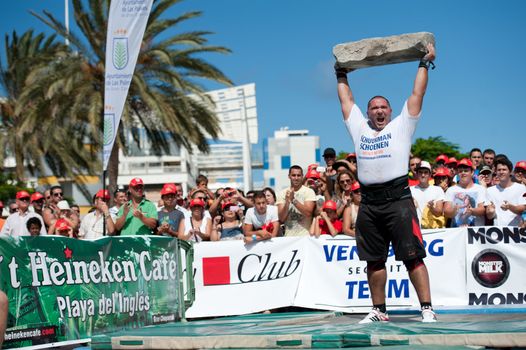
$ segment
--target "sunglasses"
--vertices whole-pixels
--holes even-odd
[[[58,192],[51,194],[55,197],[60,197],[58,196],[62,197],[63,195],[63,193],[61,192]]]
[[[338,182],[343,183],[350,183],[353,181],[349,179],[345,180],[341,180]]]
[[[9,211],[10,213],[14,213],[19,209],[17,208],[10,208]]]
[[[26,198],[19,198],[20,201],[25,202],[29,202],[30,200],[30,198],[28,197],[24,197]]]

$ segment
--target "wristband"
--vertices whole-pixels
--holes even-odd
[[[435,63],[434,65],[433,61],[429,61],[422,59],[421,59],[419,63],[419,68],[425,68],[427,70],[431,67],[432,70],[436,69],[435,68]]]
[[[257,235],[255,234],[252,235],[252,240],[255,241],[257,241]]]
[[[343,71],[339,70],[338,70],[335,72],[337,79],[342,78],[347,78],[347,73]]]

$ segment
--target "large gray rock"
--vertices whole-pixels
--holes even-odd
[[[349,69],[355,69],[420,60],[426,53],[426,47],[428,43],[435,44],[434,34],[427,32],[420,32],[416,33],[404,34],[394,36],[373,38],[365,39],[358,41],[340,44],[333,47],[333,53],[338,64],[342,67]]]

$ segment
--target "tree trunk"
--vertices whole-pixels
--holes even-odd
[[[25,175],[24,160],[23,149],[16,139],[15,141],[14,150],[15,161],[16,163],[15,171],[16,175],[16,179],[21,182],[26,182]]]
[[[118,170],[119,164],[119,143],[117,138],[114,143],[110,157],[108,163],[107,169],[107,173],[109,181],[108,189],[113,202],[113,195],[117,187],[117,181],[119,169]]]

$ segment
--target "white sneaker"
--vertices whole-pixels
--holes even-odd
[[[430,323],[437,322],[437,318],[435,313],[432,309],[428,308],[425,308],[421,310],[422,320],[423,323]]]
[[[369,314],[363,319],[358,323],[360,324],[364,324],[376,322],[388,322],[389,320],[388,314],[373,308]]]

